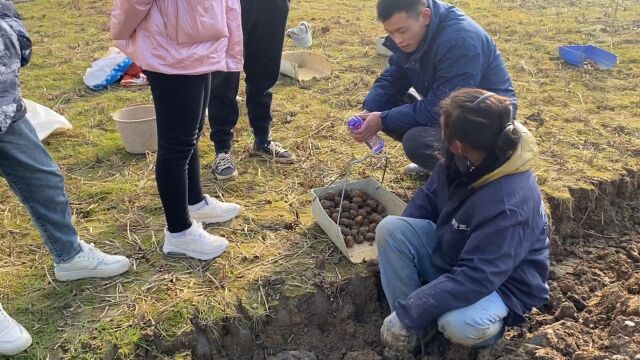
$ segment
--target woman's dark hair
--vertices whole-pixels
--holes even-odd
[[[508,98],[479,89],[466,88],[454,91],[440,103],[441,121],[443,130],[444,142],[448,147],[455,139],[475,149],[489,153],[493,152],[502,160],[509,159],[516,150],[521,138],[521,133],[514,125],[512,117],[512,107]]]
[[[403,12],[416,17],[419,17],[422,10],[428,6],[427,0],[378,0],[377,5],[377,12],[378,20],[383,22],[386,21],[392,17],[397,13]]]

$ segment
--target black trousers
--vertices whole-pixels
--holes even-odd
[[[286,25],[289,9],[289,0],[241,0],[242,24],[244,39],[244,66],[246,89],[246,102],[249,120],[256,142],[265,142],[269,140],[270,127],[272,120],[271,110],[272,98],[271,88],[275,85],[278,79]],[[212,87],[209,102],[209,118],[211,129],[210,137],[217,153],[230,150],[233,137],[233,130],[238,122],[239,112],[236,97],[238,93],[240,78],[239,72],[214,72],[212,76]]]
[[[383,130],[383,132],[397,141],[401,141],[406,155],[410,161],[429,171],[433,169],[439,160],[439,154],[443,145],[442,132],[441,128],[438,123],[433,126],[427,126],[415,127],[405,132],[401,132],[390,130]],[[412,93],[407,93],[402,102],[396,106],[400,106],[408,103],[412,103],[419,100]]]
[[[191,222],[187,205],[193,205],[203,201],[203,196],[200,180],[200,167],[197,143],[204,126],[204,116],[208,101],[211,82],[211,74],[199,75],[171,75],[153,72],[144,71],[148,78],[156,112],[158,143],[158,149],[156,161],[156,180],[159,193],[165,213],[167,225],[170,232],[178,232],[186,230],[191,226]]]
[[[439,160],[439,154],[443,144],[441,128],[438,124],[434,126],[427,126],[415,127],[403,133],[383,130],[383,132],[394,139],[402,142],[403,148],[406,155],[409,160],[414,163],[429,171],[433,169]]]

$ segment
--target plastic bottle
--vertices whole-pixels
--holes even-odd
[[[381,153],[384,147],[384,140],[377,135],[373,135],[373,136],[369,138],[364,141],[366,144],[374,153],[379,154]],[[347,123],[348,128],[352,132],[355,130],[360,129],[364,123],[364,121],[361,117],[357,116],[353,116]]]

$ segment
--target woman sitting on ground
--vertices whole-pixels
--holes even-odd
[[[393,351],[404,353],[416,352],[420,345],[420,336],[430,328],[436,328],[454,343],[477,348],[491,345],[502,337],[505,326],[516,326],[524,322],[524,315],[534,307],[541,307],[548,299],[549,241],[547,231],[547,220],[540,191],[531,167],[535,151],[534,140],[526,128],[512,119],[510,103],[507,98],[478,89],[462,89],[454,92],[440,104],[444,146],[442,159],[424,187],[417,192],[401,217],[389,216],[381,222],[376,232],[382,284],[392,312],[385,320],[381,332],[382,342]]]

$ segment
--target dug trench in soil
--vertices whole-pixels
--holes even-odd
[[[552,268],[549,281],[551,299],[542,309],[533,311],[526,326],[508,330],[503,340],[488,349],[472,350],[452,345],[440,335],[430,343],[422,359],[569,359],[584,360],[625,359],[640,360],[640,172],[631,172],[616,181],[596,183],[593,190],[577,189],[572,191],[573,202],[569,203],[547,198],[552,216]],[[329,291],[323,288],[314,293],[291,298],[281,298],[269,317],[258,319],[247,316],[240,304],[237,316],[216,324],[206,324],[194,317],[192,330],[167,343],[152,333],[146,335],[148,350],[139,351],[140,357],[153,358],[159,353],[167,355],[190,349],[193,359],[331,359],[370,360],[382,358],[383,350],[379,342],[379,328],[389,309],[384,302],[378,278],[371,275],[352,278]]]

